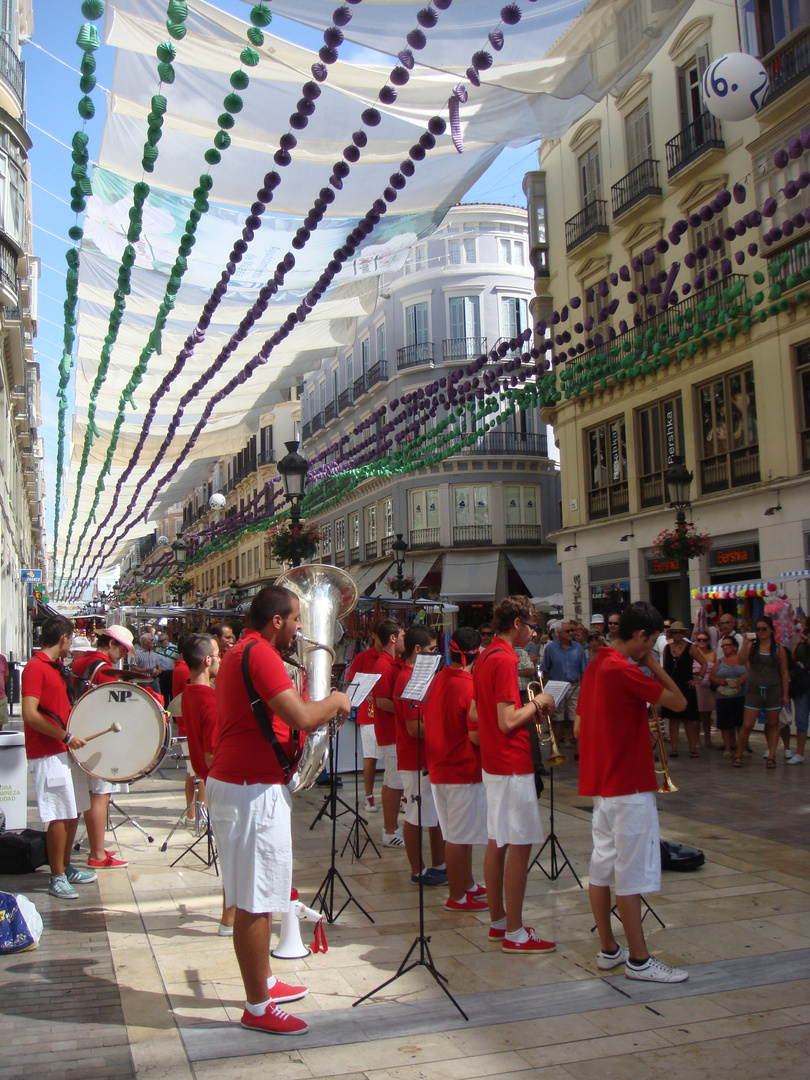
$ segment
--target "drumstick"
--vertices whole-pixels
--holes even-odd
[[[85,738],[85,742],[88,742],[109,732],[121,732],[121,724],[118,722],[113,722],[107,729],[90,735]]]

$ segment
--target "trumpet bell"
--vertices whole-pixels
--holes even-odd
[[[545,761],[545,765],[549,768],[553,768],[567,764],[570,760],[568,756],[557,753],[558,754],[551,754]]]

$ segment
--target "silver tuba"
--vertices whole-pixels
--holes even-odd
[[[334,649],[336,621],[354,610],[359,598],[357,586],[353,578],[343,570],[327,564],[306,564],[291,569],[277,578],[275,584],[286,588],[298,595],[302,628],[296,640],[298,655],[306,675],[307,696],[312,701],[324,700],[331,692],[331,673],[335,655]],[[329,724],[307,735],[301,757],[288,785],[290,792],[310,788],[326,765],[329,752]]]

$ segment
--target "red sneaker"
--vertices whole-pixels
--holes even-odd
[[[240,1022],[242,1027],[271,1034],[286,1035],[300,1035],[308,1030],[308,1026],[303,1020],[293,1017],[279,1008],[274,1004],[269,1004],[262,1016],[253,1016],[246,1008]]]
[[[128,866],[128,862],[124,860],[116,858],[113,853],[105,852],[106,857],[102,860],[98,860],[88,857],[87,862],[87,866],[94,869],[99,869],[122,868]]]
[[[468,892],[463,900],[458,901],[448,898],[445,905],[448,910],[456,911],[469,912],[488,910],[488,903],[484,900],[478,899],[472,894]]]
[[[474,888],[467,891],[467,896],[479,900],[486,898],[487,892],[486,887],[478,884],[475,884]]]
[[[490,924],[488,936],[491,943],[499,944],[504,940],[506,931],[502,928],[497,928],[491,925]]]
[[[546,954],[556,952],[556,944],[539,938],[532,927],[526,927],[529,937],[524,943],[516,943],[509,940],[504,936],[502,947],[503,951],[512,953],[531,954]]]
[[[308,988],[304,986],[298,986],[287,984],[277,979],[275,983],[268,991],[274,1004],[278,1004],[287,1003],[299,1000],[306,996],[308,992]]]

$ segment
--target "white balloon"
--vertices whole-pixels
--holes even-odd
[[[226,497],[221,493],[213,493],[209,500],[209,507],[213,510],[223,509],[226,504]]]
[[[729,53],[720,57],[708,66],[702,78],[702,96],[706,108],[711,114],[724,121],[742,121],[755,115],[765,103],[769,90],[768,74],[758,59],[746,53]]]

